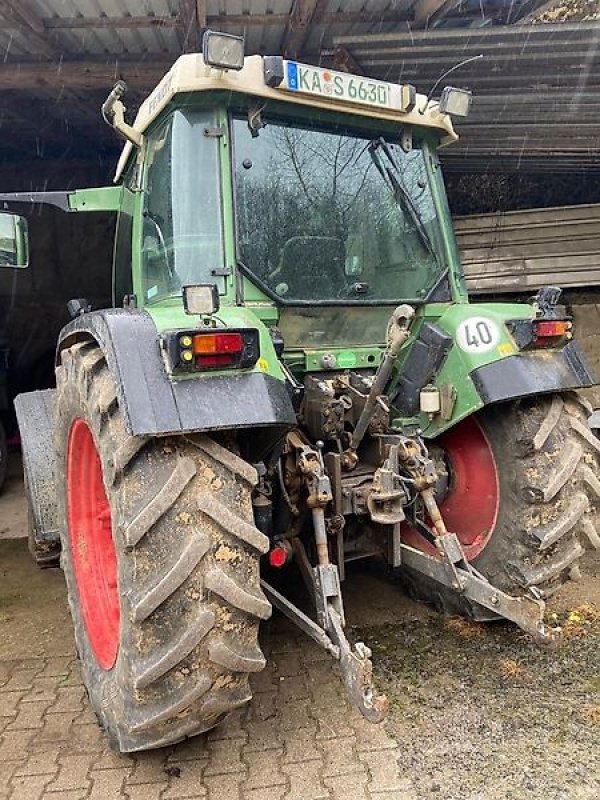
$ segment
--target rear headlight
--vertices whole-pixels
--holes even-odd
[[[169,334],[168,347],[174,369],[197,370],[248,368],[255,364],[259,356],[259,338],[257,329],[216,330],[202,332],[194,331]]]

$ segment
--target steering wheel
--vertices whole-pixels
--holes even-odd
[[[167,248],[162,230],[157,220],[152,216],[150,212],[146,211],[144,214],[144,221],[152,222],[161,254],[161,257],[166,265],[168,270],[169,280],[172,281],[174,276],[169,256],[168,248]]]

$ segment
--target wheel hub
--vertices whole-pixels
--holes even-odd
[[[475,418],[469,416],[438,439],[435,446],[437,466],[442,450],[448,476],[442,482],[442,492],[438,500],[441,513],[448,530],[456,534],[468,560],[473,560],[484,550],[495,528],[498,514],[500,497],[498,471],[491,446],[483,430]],[[406,544],[431,554],[437,554],[436,549],[413,528],[403,526],[403,539]]]
[[[69,537],[75,577],[81,612],[88,639],[97,662],[103,669],[108,670],[114,666],[118,650],[120,627],[120,608],[117,573],[117,558],[112,535],[111,510],[104,485],[100,458],[90,428],[84,420],[76,419],[70,428],[67,456],[67,497]]]

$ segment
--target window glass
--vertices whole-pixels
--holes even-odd
[[[412,300],[424,299],[446,271],[435,208],[427,176],[423,153],[418,146],[406,153],[394,143],[360,137],[346,131],[322,130],[271,121],[253,138],[244,119],[234,120],[236,210],[239,257],[251,272],[276,295],[285,300],[344,302]]]
[[[113,276],[113,305],[121,308],[125,297],[133,294],[132,271],[132,239],[134,196],[128,189],[124,187],[123,192],[122,206],[118,214],[115,237]]]
[[[142,267],[145,302],[152,302],[167,296],[180,294],[182,286],[191,284],[214,283],[223,289],[223,278],[215,278],[211,272],[224,267],[222,219],[222,204],[218,155],[218,139],[205,135],[205,130],[215,127],[215,113],[208,111],[177,111],[154,131],[147,144],[144,190],[145,194],[142,237]]]

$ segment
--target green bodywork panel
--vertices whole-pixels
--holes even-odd
[[[113,186],[76,190],[69,193],[69,206],[71,211],[76,212],[118,212],[121,208],[122,202],[123,186]]]
[[[453,338],[453,343],[437,374],[429,382],[440,390],[443,386],[454,387],[455,400],[451,419],[445,420],[438,414],[431,421],[426,414],[421,414],[416,418],[425,438],[433,438],[484,406],[470,377],[470,373],[477,368],[516,354],[518,350],[505,324],[509,320],[530,319],[535,316],[533,307],[526,304],[467,304],[446,305],[442,307],[431,304],[420,310],[412,330],[414,337],[418,337],[422,325],[426,322],[432,323]],[[483,353],[467,352],[457,343],[457,332],[460,326],[474,318],[483,318],[494,323],[498,337],[492,348]],[[408,356],[414,340],[412,336],[398,360],[395,373],[397,379]],[[405,420],[392,414],[394,425],[400,427],[404,422],[413,423],[415,419]],[[393,395],[395,382],[393,381],[389,392]]]

